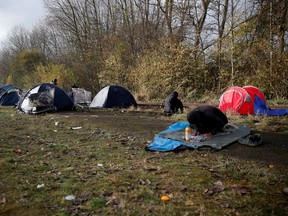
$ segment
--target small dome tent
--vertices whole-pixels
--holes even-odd
[[[10,84],[2,87],[0,87],[0,96],[1,98],[3,94],[8,90],[14,87],[13,86],[13,85]]]
[[[219,109],[224,112],[228,112],[241,114],[245,115],[249,114],[254,115],[281,116],[288,115],[288,109],[270,109],[266,104],[266,99],[263,93],[257,88],[253,86],[244,86],[243,88],[239,87],[231,87],[224,92],[220,98]]]
[[[121,86],[115,85],[111,85],[105,87],[98,92],[92,101],[90,105],[90,108],[127,108],[131,106],[133,106],[137,107],[137,104],[135,99],[131,93],[128,90]]]
[[[21,99],[23,94],[23,91],[19,88],[15,87],[11,85],[8,85],[1,88],[0,89],[0,106],[16,106]]]
[[[261,90],[256,87],[252,86],[244,86],[243,89],[244,89],[248,92],[251,97],[252,101],[254,102],[255,95],[256,95],[262,100],[266,102],[266,99],[264,95]]]
[[[248,92],[244,89],[240,87],[236,86],[228,88],[225,92],[224,92],[220,98],[220,100],[219,109],[223,112],[229,112],[241,114],[254,114],[254,111],[251,97]]]
[[[25,113],[30,114],[37,114],[45,112],[49,112],[62,111],[73,110],[74,106],[74,103],[70,97],[60,88],[59,87],[52,84],[47,83],[43,83],[34,87],[27,92],[23,99],[20,103],[18,107],[19,110]]]

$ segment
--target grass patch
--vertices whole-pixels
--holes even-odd
[[[11,108],[0,108],[0,119],[2,123],[2,127],[0,152],[1,156],[0,161],[1,170],[0,177],[0,215],[140,215],[284,215],[288,212],[287,197],[282,192],[283,188],[288,187],[287,166],[271,166],[262,162],[241,159],[210,151],[188,151],[161,153],[144,151],[144,148],[156,132],[160,132],[172,121],[185,121],[186,115],[182,114],[168,119],[159,115],[131,110],[124,112],[115,111],[78,112],[78,115],[68,113],[33,116],[21,114]],[[264,132],[268,130],[280,134],[287,134],[287,118],[274,118],[249,116],[243,117],[229,116],[230,121],[247,124],[255,131]],[[169,196],[170,200],[166,202],[160,200],[163,195]],[[66,196],[74,196],[70,201]],[[157,128],[152,128],[157,124]]]

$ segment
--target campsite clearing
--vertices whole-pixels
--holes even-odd
[[[89,110],[63,112],[40,115],[25,115],[10,107],[0,107],[1,132],[0,137],[1,168],[0,181],[0,215],[142,215],[285,215],[288,211],[288,197],[283,191],[288,185],[288,116],[281,117],[241,116],[229,116],[230,121],[249,125],[252,131],[262,134],[264,143],[257,147],[250,147],[234,143],[221,151],[214,152],[209,150],[197,151],[190,150],[164,153],[145,151],[145,146],[153,139],[154,135],[165,129],[174,122],[186,120],[186,113],[167,117],[162,116],[161,112],[146,110]],[[164,196],[170,197],[167,201],[160,200]]]

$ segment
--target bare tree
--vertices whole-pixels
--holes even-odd
[[[220,0],[218,0],[214,2],[216,9],[216,19],[218,32],[217,47],[217,56],[218,68],[219,74],[217,80],[218,78],[218,89],[220,92],[221,88],[221,78],[222,60],[223,56],[222,55],[222,47],[224,35],[227,19],[228,14],[229,0],[224,0],[224,2]]]
[[[15,26],[8,35],[8,39],[7,43],[8,43],[12,52],[13,53],[17,53],[23,50],[26,50],[32,48],[30,47],[29,36],[29,31],[23,27],[21,26]]]
[[[71,63],[78,70],[82,70],[81,77],[82,83],[87,83],[87,81],[93,85],[96,90],[100,88],[99,83],[99,72],[101,65],[101,41],[99,35],[101,35],[101,26],[98,13],[99,9],[97,6],[96,0],[86,0],[82,1],[72,0],[46,0],[45,4],[50,14],[49,20],[57,27],[62,34],[60,37],[65,38],[69,44],[70,51],[69,51],[72,62]]]
[[[158,6],[164,14],[165,20],[169,35],[172,35],[173,31],[172,25],[173,17],[174,0],[166,0],[163,2],[164,4],[163,6],[161,0],[157,0]]]
[[[200,50],[201,37],[202,31],[204,27],[208,11],[208,8],[211,2],[211,0],[193,0],[188,12],[189,20],[194,28],[195,29],[194,46],[193,44],[194,50],[194,58],[196,59],[199,54],[201,49]]]
[[[279,48],[278,47],[279,54],[282,54],[284,52],[285,48],[285,39],[286,33],[288,29],[288,22],[287,24],[288,18],[288,2],[286,1],[278,1],[280,2],[276,5],[277,7],[277,9],[276,10],[278,15],[276,20],[278,24],[277,29],[278,40]]]

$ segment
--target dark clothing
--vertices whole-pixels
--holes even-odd
[[[178,93],[176,92],[171,93],[173,94],[168,95],[166,99],[165,98],[164,107],[164,113],[171,113],[169,114],[175,113],[180,109],[181,112],[183,112],[183,106],[182,102],[178,99]]]
[[[177,98],[176,105],[176,111],[174,112],[178,112],[179,109],[181,113],[183,113],[183,109],[184,107],[182,102],[180,102],[182,101]]]
[[[219,132],[223,131],[224,126],[228,123],[228,120],[226,116],[222,111],[215,107],[206,105],[205,105],[195,108],[194,110],[187,114],[187,119],[193,129],[193,126],[195,126],[196,132],[200,134],[212,133],[213,135]]]

